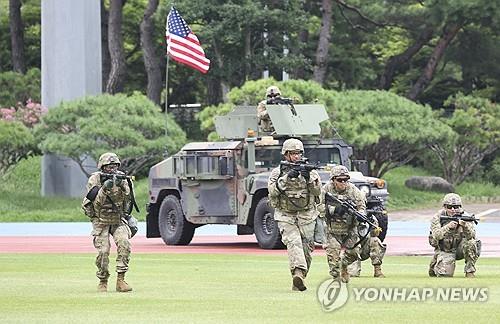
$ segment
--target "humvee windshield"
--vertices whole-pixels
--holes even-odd
[[[315,164],[319,164],[320,166],[324,166],[327,164],[341,164],[341,158],[339,149],[334,147],[318,147],[312,148],[306,146],[304,156],[308,158],[310,163]],[[257,150],[256,151],[256,166],[262,168],[273,168],[279,165],[282,158],[281,153],[281,148],[277,149],[277,148],[272,149],[270,148],[262,148]]]

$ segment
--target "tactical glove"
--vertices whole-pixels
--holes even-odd
[[[291,178],[297,178],[299,176],[300,172],[298,170],[292,169],[288,172],[288,177]]]
[[[114,185],[117,186],[121,186],[123,181],[123,180],[116,177],[114,179]]]
[[[309,181],[310,177],[310,172],[306,170],[301,170],[300,173],[304,178],[307,181]]]
[[[459,224],[457,223],[459,222],[453,221],[449,222],[446,226],[447,226],[449,230],[453,230],[457,228]]]
[[[103,185],[105,189],[112,189],[112,188],[114,184],[113,185],[113,180],[109,179],[105,181]]]
[[[341,205],[337,206],[335,206],[334,213],[335,216],[340,217],[341,217],[347,212],[347,208],[345,208]]]
[[[376,238],[377,237],[382,233],[382,228],[377,226],[377,228],[376,226],[373,230],[373,232]]]

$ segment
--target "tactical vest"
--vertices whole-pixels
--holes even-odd
[[[452,253],[455,253],[463,237],[463,230],[460,226],[455,229],[448,232],[444,235],[443,239],[439,240],[438,244],[441,251]],[[442,227],[452,221],[450,220],[444,220],[440,222]]]
[[[328,226],[335,236],[345,236],[357,226],[357,222],[354,215],[348,214],[347,212],[339,213],[336,207],[332,216],[331,214],[331,219],[328,220]],[[335,192],[329,192],[331,193],[340,199],[351,198],[346,195],[342,195]]]
[[[128,206],[124,206],[126,196],[123,191],[116,187],[115,186],[105,194],[101,191],[102,183],[100,178],[97,185],[92,188],[89,192],[86,197],[93,203],[95,208],[94,202],[98,195],[104,195],[104,201],[102,204],[100,209],[95,209],[95,216],[98,217],[100,223],[107,225],[115,225],[121,223],[121,218],[124,214]]]
[[[100,222],[104,224],[110,224],[108,225],[116,224],[120,224],[123,213],[124,208],[123,207],[123,203],[124,197],[119,192],[118,194],[111,192],[106,199],[102,206],[100,211],[96,211]],[[114,187],[112,191],[116,191]],[[112,199],[113,203],[109,200]],[[113,196],[113,198],[110,197]]]
[[[315,196],[311,194],[307,186],[306,180],[301,177],[299,178],[294,178],[292,179],[288,178],[285,185],[286,189],[280,192],[280,194],[278,197],[278,205],[280,209],[286,212],[293,212],[311,210],[314,206]],[[284,169],[281,173],[285,173],[289,170]]]

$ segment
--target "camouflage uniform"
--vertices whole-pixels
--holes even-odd
[[[295,178],[290,178],[288,174],[290,169],[284,166],[272,170],[268,183],[269,199],[271,207],[275,208],[274,217],[278,225],[283,242],[287,248],[290,269],[292,276],[300,275],[302,279],[306,277],[310,267],[312,259],[311,254],[315,247],[314,240],[314,233],[318,212],[315,205],[319,202],[319,196],[321,192],[321,183],[318,171],[312,170],[309,175],[309,179],[306,179],[301,175]],[[282,153],[286,151],[287,141],[297,141],[300,145],[302,153],[303,147],[300,141],[293,139],[288,139],[283,145],[283,149]]]
[[[96,275],[101,281],[100,288],[104,283],[107,288],[107,281],[110,275],[108,268],[109,264],[110,244],[109,236],[112,236],[117,247],[116,270],[120,278],[124,279],[124,274],[128,271],[131,248],[129,240],[131,237],[131,232],[126,220],[122,216],[128,211],[131,201],[129,184],[124,180],[116,180],[109,189],[101,182],[100,172],[95,172],[90,176],[86,188],[89,193],[94,186],[99,188],[94,200],[89,200],[88,196],[84,197],[82,208],[84,212],[91,220],[93,229],[91,233],[93,237],[93,243],[98,252],[96,259],[97,270]],[[113,153],[104,153],[99,160],[98,168],[102,170],[105,165],[112,164],[119,164],[118,157]]]
[[[386,244],[382,242],[376,234],[372,230],[369,236],[367,237],[359,244],[360,248],[360,259],[350,264],[347,269],[350,276],[359,277],[361,272],[361,261],[366,261],[369,257],[373,266],[381,265],[386,251]],[[376,218],[373,218],[374,223],[378,225],[378,222]]]
[[[380,267],[386,248],[378,238],[378,234],[373,231],[360,243],[356,245],[360,239],[358,230],[367,225],[360,224],[356,218],[345,213],[340,217],[333,219],[326,219],[324,199],[325,193],[329,193],[340,199],[352,201],[356,206],[358,211],[364,214],[366,213],[366,200],[365,196],[354,184],[347,182],[345,190],[339,191],[333,182],[333,178],[338,177],[349,177],[348,169],[343,166],[337,166],[332,169],[331,180],[323,186],[319,208],[322,217],[325,217],[326,225],[326,241],[325,248],[331,276],[335,279],[341,276],[343,281],[347,282],[349,278],[347,271],[348,265],[370,257],[375,269],[375,277],[382,277]],[[373,223],[378,224],[376,218],[373,218]],[[377,268],[379,272],[377,276]]]
[[[268,114],[266,106],[267,104],[267,99],[260,102],[257,107],[257,115],[259,122],[259,126],[261,131],[270,133],[274,131],[274,127],[273,126],[270,118]],[[274,96],[278,96],[281,94],[279,88],[275,86],[269,86],[266,91],[266,97],[271,98]]]
[[[467,277],[473,277],[476,270],[475,265],[480,253],[480,241],[476,239],[474,224],[473,222],[462,222],[458,223],[450,220],[440,220],[440,216],[452,216],[445,207],[437,213],[432,219],[430,228],[429,243],[435,248],[435,252],[430,264],[429,271],[429,276],[445,276],[450,277],[454,275],[456,260],[465,259],[465,264],[464,271]],[[447,194],[443,200],[443,206],[452,205],[461,206],[461,198],[455,194]],[[453,229],[454,223],[458,225]]]

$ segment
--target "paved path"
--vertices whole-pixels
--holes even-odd
[[[89,234],[91,229],[90,222],[84,223],[0,223],[0,253],[95,253]],[[195,236],[190,246],[166,246],[160,238],[146,239],[145,234],[145,223],[141,222],[139,226],[139,233],[132,239],[134,252],[149,253],[231,253],[280,255],[286,252],[282,250],[262,250],[258,246],[254,235],[240,236],[236,235],[236,226],[224,225],[211,225],[197,228]],[[428,243],[429,222],[436,209],[426,209],[424,210],[400,211],[389,214],[390,222],[386,242],[388,246],[387,255],[428,255],[432,253],[432,249]],[[500,204],[489,204],[487,205],[474,205],[468,206],[468,211],[480,217],[481,221],[476,228],[478,237],[482,240],[483,245],[482,256],[500,256]],[[319,246],[317,253],[325,253]]]
[[[134,253],[210,253],[250,254],[267,255],[286,255],[286,250],[264,250],[259,248],[254,235],[242,236],[223,235],[219,236],[196,236],[189,246],[168,246],[159,238],[147,238],[141,235],[132,238],[132,248]],[[95,253],[91,238],[87,236],[6,236],[0,238],[0,253]],[[404,236],[393,236],[387,238],[385,242],[388,246],[387,255],[430,255],[434,252],[429,245],[426,237]],[[482,237],[482,257],[500,257],[500,237]],[[325,254],[321,247],[317,246],[317,254]]]

